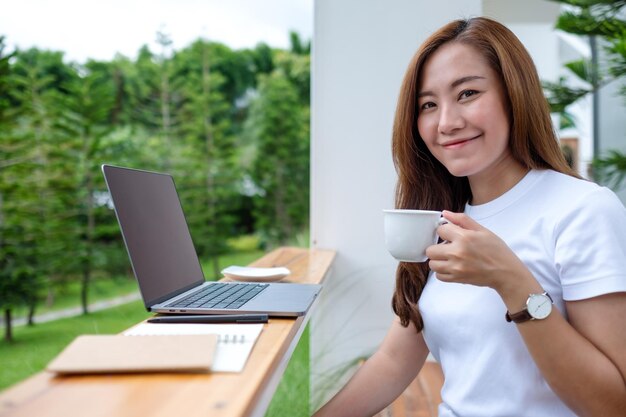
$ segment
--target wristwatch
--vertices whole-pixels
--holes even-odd
[[[548,317],[552,310],[553,301],[551,297],[547,292],[544,292],[539,294],[530,294],[526,302],[526,308],[521,311],[512,314],[507,311],[505,317],[507,322],[522,323],[531,320],[540,320]]]

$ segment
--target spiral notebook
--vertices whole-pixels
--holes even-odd
[[[163,335],[202,335],[213,334],[219,336],[215,350],[211,372],[241,372],[244,368],[251,351],[263,328],[263,324],[203,324],[188,323],[164,324],[143,322],[122,333],[126,336]]]

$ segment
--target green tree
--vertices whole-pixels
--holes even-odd
[[[15,52],[7,54],[5,51],[6,45],[5,46],[4,36],[0,36],[0,126],[5,126],[9,124],[9,118],[7,112],[11,105],[9,98],[10,89],[11,89],[9,79],[11,72],[10,59],[14,56]]]
[[[134,64],[134,68],[129,68],[126,74],[128,83],[129,99],[131,110],[131,125],[140,126],[161,142],[154,147],[154,152],[160,152],[159,158],[160,162],[156,169],[164,169],[169,171],[179,157],[177,153],[179,149],[177,141],[176,131],[178,124],[176,117],[176,110],[179,105],[179,98],[174,91],[170,52],[171,41],[165,34],[159,33],[158,38],[161,45],[161,53],[157,55],[152,53],[146,46],[142,47]]]
[[[133,76],[137,76],[133,62],[124,56],[118,55],[111,62],[90,60],[85,65],[85,70],[91,74],[98,77],[102,83],[107,84],[109,89],[113,95],[113,104],[107,118],[110,125],[117,127],[127,126],[133,124],[133,109],[131,85]]]
[[[222,44],[210,41],[200,40],[191,45],[191,49],[198,48],[198,44],[205,44],[208,49],[210,57],[210,72],[220,74],[221,80],[214,87],[229,105],[229,112],[238,112],[238,102],[246,93],[251,88],[256,87],[256,79],[257,69],[255,65],[254,53],[252,53],[248,50],[234,51]]]
[[[65,131],[68,152],[66,166],[72,169],[72,173],[66,173],[74,184],[75,208],[74,224],[68,224],[67,230],[73,232],[77,244],[73,251],[75,260],[72,264],[81,277],[81,305],[84,314],[88,313],[88,296],[89,286],[96,268],[96,258],[98,254],[98,225],[95,220],[99,206],[95,201],[98,190],[103,188],[100,167],[105,139],[113,131],[107,121],[114,103],[114,93],[98,74],[88,73],[78,77],[65,86],[69,93],[64,102],[65,111],[62,122]]]
[[[570,127],[574,125],[574,120],[567,110],[570,105],[583,97],[594,94],[594,127],[598,124],[596,95],[598,91],[608,84],[624,79],[626,75],[626,20],[623,19],[626,8],[626,0],[552,0],[572,7],[560,14],[555,27],[565,32],[589,38],[593,57],[566,63],[565,67],[582,83],[582,87],[573,87],[563,77],[556,83],[545,82],[544,85],[552,111],[561,116],[561,127]],[[626,176],[626,154],[619,151],[610,151],[608,156],[598,155],[598,134],[594,131],[594,159],[592,163],[594,176],[597,180],[609,182],[613,187],[618,187]],[[626,102],[626,84],[620,91]],[[598,44],[603,52],[599,53]]]
[[[30,50],[23,55],[17,53],[12,54],[17,63],[11,68],[8,60],[11,56],[2,56],[2,88],[6,91],[4,104],[11,100],[11,108],[2,108],[2,132],[0,145],[4,159],[0,164],[2,175],[0,179],[0,218],[2,257],[2,300],[5,310],[5,338],[11,340],[11,309],[19,305],[27,305],[29,309],[29,322],[31,323],[40,289],[49,272],[52,248],[49,237],[50,205],[47,196],[47,179],[45,171],[51,147],[49,141],[55,130],[50,121],[54,107],[55,87],[58,83],[58,74],[69,74],[62,66],[62,54],[50,53]]]
[[[177,69],[174,83],[182,104],[178,110],[179,128],[178,132],[187,150],[184,167],[180,167],[181,177],[181,194],[191,229],[196,237],[195,241],[197,250],[202,256],[212,260],[214,276],[219,277],[218,257],[229,249],[226,242],[231,235],[234,221],[232,213],[236,208],[237,187],[240,176],[236,167],[236,149],[232,132],[231,106],[225,96],[223,87],[227,79],[214,68],[214,56],[223,51],[222,46],[199,40],[175,56],[173,66]]]
[[[297,32],[292,31],[289,33],[290,41],[290,50],[293,54],[309,56],[311,51],[311,42],[302,40]]]
[[[309,185],[309,107],[303,106],[298,89],[289,78],[283,68],[278,68],[270,74],[260,78],[258,96],[252,103],[247,128],[256,150],[251,169],[251,176],[259,191],[255,199],[257,226],[269,244],[284,244],[306,225],[308,217]]]
[[[6,146],[7,138],[10,132],[11,120],[9,113],[10,103],[8,99],[10,90],[10,84],[9,80],[11,72],[9,61],[14,53],[5,54],[4,36],[0,36],[0,132],[2,155],[0,162],[0,285],[0,307],[3,312],[5,327],[4,340],[12,341],[12,309],[23,302],[22,297],[23,291],[20,287],[19,277],[16,273],[12,255],[13,249],[7,237],[6,209],[4,202],[7,191],[6,169],[15,163],[7,158]]]
[[[252,58],[254,71],[257,76],[263,74],[268,74],[272,72],[275,68],[274,59],[274,52],[270,46],[266,44],[261,42],[256,46],[252,52]]]

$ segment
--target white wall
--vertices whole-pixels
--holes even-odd
[[[427,35],[447,22],[456,18],[475,16],[481,14],[481,2],[477,0],[447,0],[435,2],[420,0],[316,0],[314,7],[314,27],[312,68],[311,247],[336,249],[338,253],[333,270],[327,281],[311,324],[312,396],[314,401],[322,391],[331,392],[320,387],[335,368],[353,358],[371,353],[380,343],[393,317],[390,302],[393,289],[396,263],[385,250],[382,229],[382,209],[393,207],[393,194],[396,177],[391,158],[391,131],[396,102],[402,77],[411,57]]]

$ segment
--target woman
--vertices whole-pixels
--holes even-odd
[[[345,386],[316,416],[371,416],[393,401],[417,375],[430,351],[441,364],[445,378],[438,416],[621,416],[626,408],[626,209],[610,190],[578,178],[566,164],[552,129],[549,110],[532,60],[518,39],[505,26],[484,17],[450,22],[426,40],[409,65],[402,87],[393,130],[393,157],[399,176],[396,193],[396,207],[441,210],[449,223],[439,227],[439,236],[447,242],[427,248],[428,262],[419,264],[399,263],[393,305],[397,317],[379,349]]]

